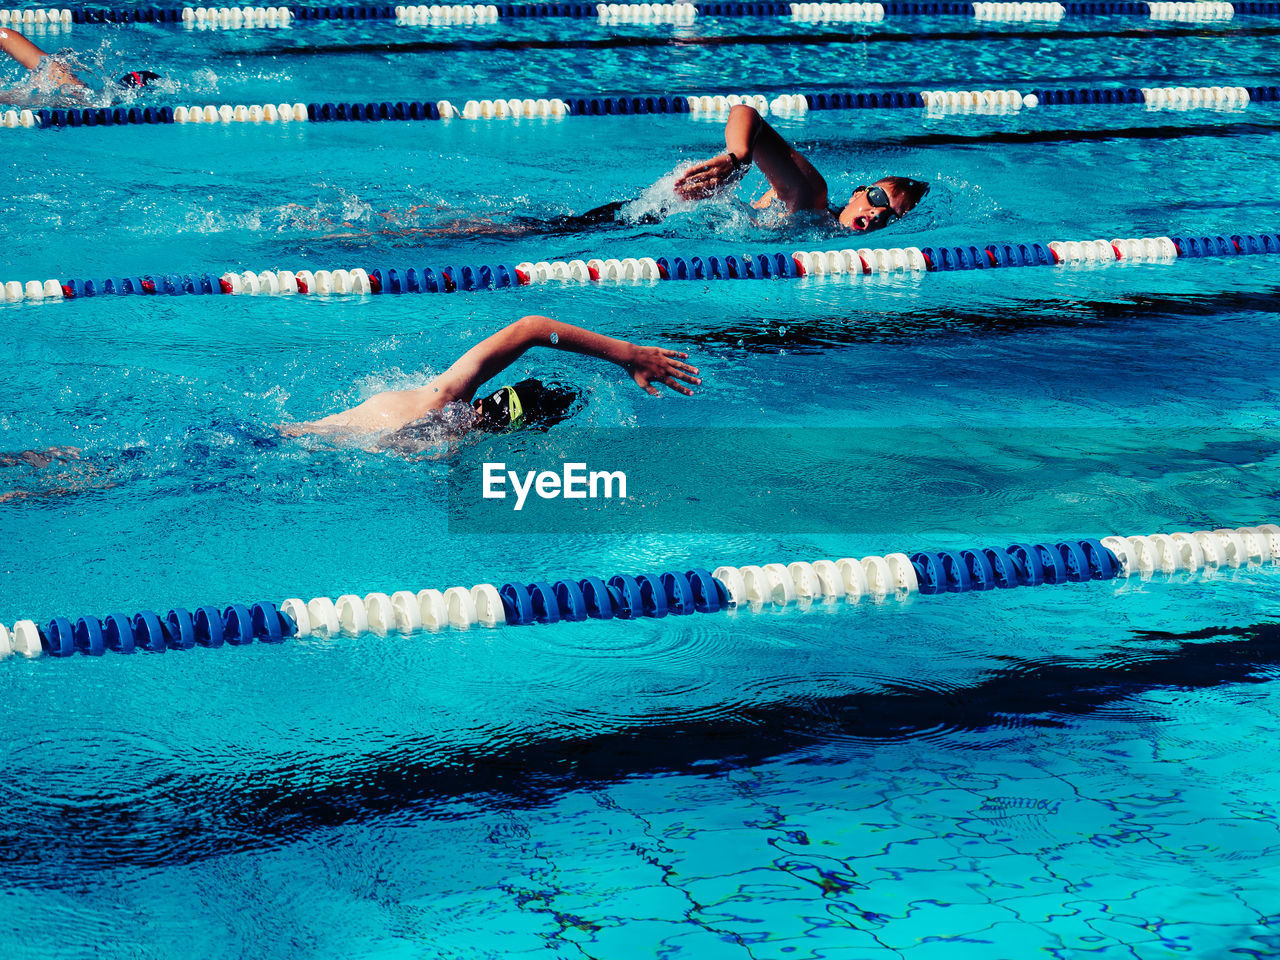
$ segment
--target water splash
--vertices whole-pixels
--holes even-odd
[[[0,101],[37,108],[53,107],[106,107],[127,106],[158,94],[175,94],[179,88],[178,82],[163,77],[144,88],[123,87],[117,82],[121,76],[146,66],[139,63],[136,53],[123,44],[118,46],[116,32],[105,32],[95,46],[72,49],[68,47],[61,48],[45,57],[36,68],[7,87],[0,87]]]

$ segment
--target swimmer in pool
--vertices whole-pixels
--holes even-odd
[[[531,379],[497,389],[474,401],[476,391],[535,345],[606,359],[622,367],[641,388],[659,397],[658,382],[685,396],[701,383],[697,368],[684,362],[688,354],[655,346],[642,346],[541,316],[526,316],[474,345],[437,378],[416,389],[382,392],[354,407],[315,421],[282,425],[269,432],[258,423],[228,427],[257,449],[278,446],[281,437],[320,435],[337,438],[376,438],[372,446],[409,455],[439,445],[442,438],[441,421],[432,419],[449,403],[470,403],[472,408],[463,427],[496,433],[527,427],[544,429],[566,418],[579,401],[575,390]],[[78,447],[61,446],[0,454],[0,476],[14,475],[19,483],[56,470],[57,475],[36,483],[0,491],[0,505],[15,501],[56,498],[117,486],[111,476],[119,458],[86,457]],[[143,453],[139,448],[124,451],[129,458]]]
[[[770,183],[770,189],[751,204],[756,210],[776,207],[788,217],[811,211],[827,225],[862,233],[878,230],[903,217],[921,201],[930,188],[926,182],[898,176],[886,176],[869,185],[858,186],[843,208],[829,206],[827,183],[820,173],[767,123],[753,107],[734,106],[725,127],[726,152],[685,170],[674,184],[675,193],[684,200],[700,200],[716,195],[739,181],[755,163]],[[324,239],[357,240],[370,239],[375,234],[404,238],[474,236],[515,239],[531,236],[555,236],[577,234],[601,228],[659,224],[669,211],[645,213],[633,219],[622,212],[633,200],[610,202],[578,215],[541,218],[519,215],[498,221],[488,218],[462,217],[430,227],[402,227],[329,233]],[[387,221],[416,214],[421,205],[402,214],[386,213],[382,215]]]
[[[882,229],[910,212],[928,192],[929,183],[905,177],[886,176],[869,185],[858,186],[842,209],[829,205],[827,181],[800,153],[788,144],[751,106],[734,106],[725,127],[726,152],[685,170],[674,184],[675,193],[684,200],[700,200],[716,195],[739,181],[755,163],[770,183],[770,189],[751,205],[757,210],[778,206],[789,216],[812,211],[829,224],[861,233]],[[546,220],[521,216],[499,223],[485,219],[459,220],[433,228],[405,231],[427,235],[481,235],[510,238],[532,234],[547,235],[575,234],[600,227],[660,223],[665,214],[647,213],[632,221],[621,212],[633,201],[615,201],[575,216],[561,216]]]
[[[104,478],[101,466],[93,461],[84,459],[79,448],[71,446],[55,446],[39,450],[27,450],[11,452],[0,452],[0,469],[5,477],[29,480],[38,475],[46,475],[44,482],[32,486],[0,491],[0,504],[31,499],[55,499],[95,489],[107,489],[116,485],[113,481]]]
[[[878,230],[901,218],[918,204],[928,190],[928,183],[903,177],[885,177],[868,186],[858,186],[842,209],[830,206],[826,181],[808,161],[792,147],[751,107],[741,105],[732,107],[725,129],[726,152],[688,169],[675,181],[676,194],[687,200],[698,200],[717,194],[742,178],[754,162],[770,183],[770,189],[752,204],[757,210],[780,204],[789,216],[806,211],[818,211],[824,218],[831,217],[842,227],[858,232]]]
[[[641,346],[542,316],[531,315],[514,322],[472,347],[439,376],[420,388],[382,392],[354,407],[311,422],[283,425],[279,431],[286,436],[309,434],[338,435],[378,435],[380,446],[397,447],[412,436],[414,427],[451,403],[470,403],[473,409],[472,428],[497,431],[528,425],[548,424],[564,416],[576,398],[572,393],[531,380],[504,387],[482,399],[472,400],[480,387],[508,367],[531,347],[541,346],[598,357],[621,366],[642,389],[655,396],[662,395],[655,384],[662,383],[679,394],[692,395],[690,385],[699,386],[698,369],[684,362],[688,354],[655,346]]]
[[[7,27],[0,27],[0,50],[33,73],[45,70],[48,76],[59,90],[77,99],[83,99],[89,88],[69,67],[58,58],[49,55],[17,30]],[[151,81],[159,79],[159,75],[148,71],[131,71],[117,81],[120,86],[127,87],[144,86]],[[0,91],[0,100],[4,100],[4,94]]]

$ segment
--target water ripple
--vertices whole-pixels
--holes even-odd
[[[14,796],[18,803],[59,807],[71,811],[126,804],[144,805],[163,796],[167,788],[181,772],[178,757],[161,742],[137,734],[118,731],[72,731],[48,734],[11,735],[0,753],[0,766],[5,772],[3,789]],[[113,756],[112,775],[108,784],[86,778],[83,771],[96,765],[104,755]]]

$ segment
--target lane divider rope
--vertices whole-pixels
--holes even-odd
[[[1280,102],[1280,87],[1200,86],[1017,90],[1008,89],[843,93],[782,94],[772,97],[749,93],[654,96],[483,99],[467,101],[460,107],[445,99],[434,102],[302,103],[55,109],[11,109],[0,112],[0,128],[42,128],[249,123],[420,121],[621,116],[686,114],[693,118],[720,118],[737,105],[750,105],[762,114],[803,115],[810,111],[864,109],[926,109],[929,114],[1010,112],[1042,105],[1143,104],[1149,109],[1204,109],[1239,110],[1254,102]]]
[[[402,269],[279,270],[149,276],[117,277],[99,281],[90,279],[10,281],[0,284],[0,302],[47,302],[111,295],[310,295],[447,293],[507,288],[547,282],[634,282],[813,278],[996,269],[1015,267],[1151,262],[1210,257],[1280,254],[1280,234],[1255,235],[1154,237],[953,246],[822,250],[750,255],[732,254],[525,262],[514,265],[451,265]]]
[[[1057,21],[1066,16],[1066,6],[1059,2],[975,2],[973,6],[975,19],[990,21],[1017,21],[1040,20]]]
[[[58,24],[69,25],[76,21],[75,16],[77,12],[69,9],[46,9],[0,9],[0,27],[7,26],[19,27],[52,24]]]
[[[406,24],[481,24],[537,18],[596,19],[604,23],[689,23],[701,18],[785,17],[797,22],[878,22],[888,17],[967,16],[986,21],[1058,20],[1064,17],[1135,16],[1156,20],[1201,22],[1230,20],[1239,15],[1280,15],[1280,1],[1230,3],[1205,0],[1197,2],[894,2],[881,3],[853,2],[819,3],[759,2],[719,3],[580,3],[381,5],[291,5],[272,7],[170,7],[54,8],[0,11],[0,24],[30,25],[56,21],[80,24],[125,23],[181,23],[189,27],[248,28],[266,26],[286,26],[295,21],[352,21],[385,20]]]
[[[340,596],[228,605],[171,608],[163,617],[152,611],[104,616],[53,617],[42,626],[27,618],[0,628],[0,660],[12,655],[65,657],[244,645],[254,642],[277,643],[291,637],[402,633],[609,619],[627,620],[719,612],[737,607],[782,607],[993,590],[1200,571],[1280,562],[1280,525],[1263,526],[1039,543],[957,550],[927,551],[828,560],[781,562],[658,573],[496,584]]]
[[[290,26],[294,17],[294,12],[288,6],[262,7],[247,7],[212,8],[204,7],[181,9],[181,19],[183,24],[189,28],[246,29],[257,28],[281,28]]]
[[[597,6],[597,18],[601,24],[635,23],[659,23],[690,24],[696,20],[698,13],[697,7],[691,3],[681,3],[601,4]]]
[[[396,23],[404,25],[479,25],[496,23],[500,18],[498,7],[491,5],[437,5],[424,5],[396,6],[394,10]]]

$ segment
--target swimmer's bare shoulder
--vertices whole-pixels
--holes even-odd
[[[442,408],[451,398],[438,388],[438,377],[421,387],[407,390],[384,391],[351,408],[317,420],[276,425],[278,432],[287,437],[314,435],[330,436],[384,434],[393,432],[420,419],[430,411]]]

